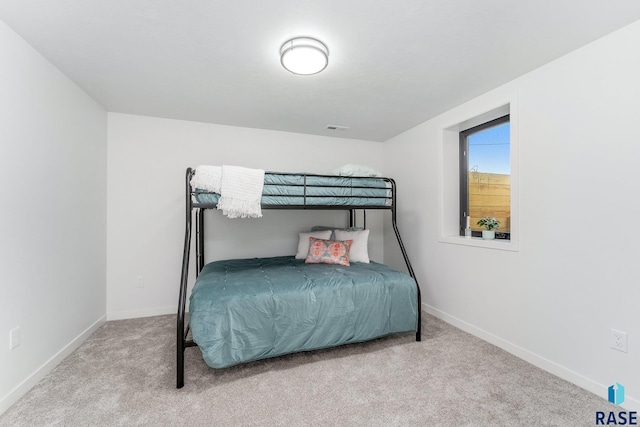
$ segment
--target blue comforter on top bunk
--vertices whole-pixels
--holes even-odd
[[[300,206],[304,205],[325,206],[389,206],[391,194],[390,185],[385,179],[378,178],[306,175],[302,174],[285,174],[269,172],[265,174],[262,201],[262,205],[278,206],[289,205]],[[196,202],[217,204],[220,195],[196,189],[194,194]]]
[[[190,326],[194,342],[199,346],[207,364],[214,368],[222,368],[241,363],[299,351],[318,349],[368,340],[393,333],[416,331],[418,314],[416,283],[410,276],[379,263],[353,263],[348,267],[323,264],[309,264],[289,256],[283,257],[230,260],[212,262],[206,265],[198,277],[190,298]]]

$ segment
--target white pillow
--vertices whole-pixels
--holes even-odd
[[[296,253],[295,259],[306,259],[309,251],[310,243],[309,237],[312,237],[318,239],[329,240],[331,236],[332,232],[331,230],[322,230],[324,231],[303,232],[299,233],[299,238],[297,254]]]
[[[355,164],[347,164],[339,168],[332,171],[333,175],[346,176],[350,176],[373,177],[380,177],[382,176],[380,172],[370,167],[365,165]]]
[[[349,258],[351,262],[359,262],[368,263],[370,262],[368,254],[368,243],[369,231],[368,229],[357,231],[348,231],[336,229],[335,232],[335,240],[341,241],[348,240],[353,240],[349,253]]]

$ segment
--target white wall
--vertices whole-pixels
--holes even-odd
[[[640,408],[640,306],[640,290],[637,266],[640,253],[635,233],[640,205],[638,195],[640,172],[640,139],[638,127],[640,108],[640,56],[635,53],[640,45],[640,21],[429,121],[384,143],[385,171],[399,182],[399,225],[412,231],[405,242],[421,285],[427,310],[605,398],[607,386],[617,381],[626,386],[626,408]],[[457,245],[439,242],[438,201],[440,142],[443,128],[466,119],[470,111],[495,108],[495,101],[517,95],[519,153],[520,248],[515,252]],[[629,350],[627,354],[610,349],[610,327],[628,332]],[[401,265],[391,240],[387,240],[386,263]]]
[[[183,247],[185,216],[185,170],[203,164],[221,165],[228,164],[275,171],[326,173],[347,163],[360,163],[382,169],[382,143],[326,137],[109,113],[108,118],[108,189],[107,310],[109,320],[176,312]],[[263,210],[264,217],[259,219],[227,219],[218,211],[208,211],[205,247],[207,260],[243,257],[289,255],[295,254],[298,232],[307,230],[314,225],[348,225],[347,212]],[[367,215],[367,226],[372,229],[369,252],[374,260],[383,261],[382,216],[373,212]],[[136,287],[139,275],[145,280],[142,288]],[[193,283],[193,269],[190,276]]]
[[[69,353],[104,320],[106,311],[106,112],[0,20],[0,193],[3,201],[0,215],[0,414],[14,402]],[[22,343],[12,351],[8,350],[9,330],[20,326]]]

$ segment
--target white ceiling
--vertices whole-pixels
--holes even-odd
[[[0,0],[0,18],[109,111],[376,141],[384,141],[432,117],[630,23],[640,19],[640,0],[387,0],[105,0]],[[321,39],[330,49],[329,67],[322,73],[311,76],[295,76],[281,68],[278,54],[283,41],[300,34]],[[349,131],[331,131],[324,128],[328,125],[349,126]]]

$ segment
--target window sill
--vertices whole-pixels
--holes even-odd
[[[455,244],[459,245],[477,247],[491,249],[510,251],[519,251],[518,244],[516,241],[512,240],[501,239],[487,240],[477,237],[451,236],[441,236],[439,240],[442,243]]]

